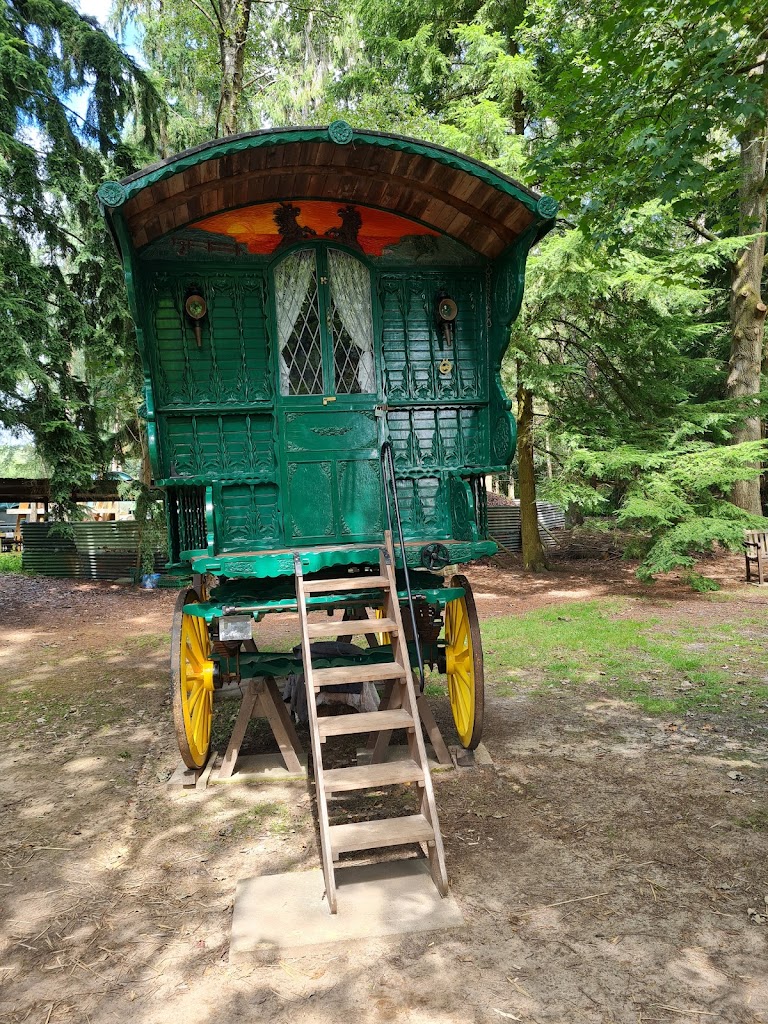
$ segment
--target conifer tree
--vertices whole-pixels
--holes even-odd
[[[124,173],[132,167],[133,156],[120,142],[120,132],[129,117],[140,114],[149,150],[157,100],[143,73],[90,18],[80,15],[67,0],[9,0],[0,11],[0,365],[0,423],[7,428],[30,433],[52,474],[52,494],[62,509],[68,508],[71,488],[86,486],[94,474],[108,465],[133,415],[127,407],[135,397],[135,357],[117,262],[95,206],[95,189],[104,176]],[[89,99],[81,113],[83,95]]]

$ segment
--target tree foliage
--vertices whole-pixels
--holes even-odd
[[[613,515],[647,537],[641,572],[647,575],[690,564],[691,553],[715,542],[733,545],[754,517],[762,444],[763,271],[768,149],[768,34],[762,9],[746,0],[674,0],[659,9],[635,0],[364,0],[269,2],[251,0],[116,0],[115,24],[139,26],[146,73],[65,0],[11,1],[0,16],[0,179],[6,199],[0,213],[0,385],[3,424],[32,431],[61,491],[135,446],[136,362],[118,269],[93,207],[95,183],[220,134],[286,124],[323,124],[340,115],[357,126],[420,136],[484,160],[561,201],[562,217],[530,259],[526,301],[504,368],[508,393],[517,393],[537,463],[523,467],[527,503],[534,498],[534,470],[551,463],[554,474],[538,474],[549,495],[572,507]]]
[[[760,440],[761,424],[755,400],[761,389],[766,304],[762,300],[768,184],[768,75],[765,68],[768,39],[764,9],[745,0],[677,0],[656,9],[638,1],[586,0],[575,7],[557,0],[532,0],[527,40],[536,54],[545,98],[536,130],[535,167],[555,194],[566,202],[582,228],[596,239],[615,244],[629,211],[652,199],[661,200],[688,231],[701,238],[747,236],[733,254],[729,272],[729,370],[723,392],[740,403],[743,412],[731,428],[733,442]],[[735,481],[733,501],[756,514],[761,506],[757,474],[751,481]]]
[[[326,0],[309,3],[271,3],[255,0],[117,0],[113,19],[118,28],[139,27],[141,48],[157,90],[168,100],[161,124],[160,150],[163,156],[217,137],[276,125],[318,123],[324,119],[320,109],[327,110],[327,86],[360,43],[356,23],[350,13]]]
[[[66,508],[71,487],[84,485],[115,456],[130,420],[136,381],[136,360],[117,262],[95,205],[95,188],[106,174],[119,174],[131,169],[133,156],[120,142],[120,132],[130,117],[139,116],[150,134],[157,100],[143,73],[92,20],[79,14],[64,0],[10,0],[0,12],[0,291],[0,421],[5,427],[33,435],[40,456],[51,468],[53,497]]]
[[[542,490],[549,499],[591,514],[608,514],[649,534],[641,571],[643,576],[690,564],[690,549],[702,550],[715,541],[731,546],[756,519],[726,500],[733,482],[758,475],[753,463],[764,452],[762,442],[728,446],[733,425],[744,414],[738,404],[721,397],[727,371],[728,333],[719,281],[721,269],[744,242],[738,238],[693,243],[667,208],[650,202],[627,222],[621,247],[596,247],[586,234],[568,229],[555,233],[530,261],[524,310],[513,331],[512,355],[518,358],[507,370],[522,366],[528,385],[540,400],[539,437],[558,469]]]
[[[765,77],[749,73],[763,62],[767,39],[764,11],[745,0],[676,0],[654,8],[638,0],[582,0],[577,6],[564,0],[531,0],[526,41],[535,52],[542,97],[535,153],[536,170],[556,196],[580,212],[580,225],[610,239],[629,210],[653,199],[663,202],[682,222],[705,215],[711,225],[737,233],[739,220],[732,200],[739,187],[738,149],[732,143],[756,121],[765,124]]]

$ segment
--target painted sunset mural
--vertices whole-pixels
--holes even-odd
[[[439,236],[438,232],[419,223],[378,209],[344,204],[340,202],[298,200],[294,202],[263,203],[220,213],[191,225],[194,229],[221,236],[227,236],[246,247],[250,254],[270,255],[280,248],[300,241],[312,239],[338,241],[373,257],[380,257],[385,249],[397,245],[404,237],[421,236]]]

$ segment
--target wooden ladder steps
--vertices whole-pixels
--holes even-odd
[[[334,825],[329,828],[332,849],[334,856],[344,852],[358,851],[405,844],[434,841],[434,830],[424,815],[417,814],[402,817],[388,818],[380,820]]]
[[[371,633],[389,633],[396,632],[397,628],[396,622],[390,619],[367,619],[340,621],[336,620],[320,623],[308,623],[308,634],[311,639],[315,639],[323,637],[336,637],[340,635],[355,635]]]
[[[324,771],[324,784],[326,793],[346,792],[391,785],[423,782],[424,772],[414,760],[404,760],[328,770]]]
[[[414,729],[414,721],[410,714],[404,709],[390,710],[347,714],[335,716],[327,716],[318,718],[317,723],[321,742],[330,736],[350,735],[375,731],[384,731],[398,729]]]
[[[389,588],[389,580],[385,576],[369,575],[365,576],[354,576],[338,578],[307,581],[304,582],[304,593],[329,593],[345,591]]]
[[[387,530],[380,548],[378,574],[343,575],[339,578],[304,580],[301,553],[294,552],[297,608],[302,635],[302,653],[313,761],[322,865],[329,911],[336,914],[338,904],[334,865],[342,853],[422,843],[431,874],[440,895],[448,895],[448,881],[432,782],[420,722],[420,709],[411,671],[410,654],[403,627],[391,532]],[[382,788],[382,805],[398,799],[387,787],[409,785],[419,813],[331,826],[328,804],[333,795]],[[388,683],[379,696],[377,711],[323,716],[317,715],[316,694],[321,688],[382,681]],[[341,667],[315,668],[312,658],[322,658],[322,646],[311,643],[316,638],[389,633],[392,645],[368,658],[362,651]],[[356,736],[376,733],[376,743],[371,752],[371,764],[326,769],[324,762],[325,740],[337,736]],[[383,618],[343,619],[333,618],[309,623],[309,612],[314,609],[311,594],[327,594],[326,606],[353,608],[374,604],[382,609]],[[404,759],[391,762],[382,760],[391,735],[395,730],[406,730],[408,752]],[[391,807],[397,816],[399,808]]]
[[[403,666],[397,662],[386,662],[362,666],[356,666],[314,669],[312,673],[314,688],[316,692],[322,686],[343,685],[403,678],[406,674]]]

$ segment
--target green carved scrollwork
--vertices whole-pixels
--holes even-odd
[[[544,195],[538,200],[536,209],[540,216],[546,219],[553,219],[555,218],[559,208],[557,201],[552,197]]]
[[[193,416],[192,421],[192,439],[190,452],[193,472],[202,474],[206,469],[206,457],[205,450],[199,438],[197,418]]]
[[[340,119],[332,122],[328,128],[328,135],[331,141],[339,145],[345,145],[352,141],[354,134],[352,127],[345,121]]]
[[[345,426],[326,427],[314,426],[310,428],[311,433],[320,436],[342,436],[349,433],[352,429],[352,425],[343,425]]]
[[[256,539],[262,537],[264,530],[264,525],[256,496],[255,488],[252,484],[249,488],[249,504],[246,519],[245,526],[248,539],[252,538]]]
[[[451,533],[453,538],[458,540],[479,541],[479,536],[475,515],[473,496],[468,484],[460,477],[453,474],[449,477],[449,496],[451,519]]]
[[[115,181],[106,181],[99,186],[97,193],[99,199],[105,207],[116,208],[120,206],[125,202],[126,196],[126,191],[123,185]]]

